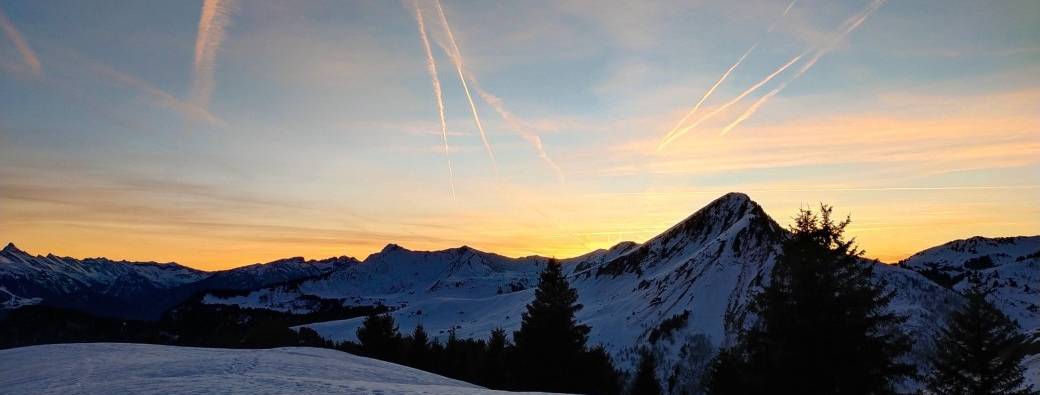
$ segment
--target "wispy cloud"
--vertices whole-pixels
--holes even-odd
[[[691,116],[692,116],[711,95],[729,76],[758,46],[761,42],[757,42],[749,47],[740,58],[722,74],[722,75],[709,89],[702,97],[669,132],[658,146],[658,150],[665,148],[679,129],[687,120]],[[797,0],[792,0],[784,10],[780,16],[767,28],[766,33],[771,33],[782,20],[786,17],[797,2]]]
[[[118,71],[98,62],[79,57],[83,67],[94,75],[118,85],[135,91],[144,96],[152,105],[174,111],[193,121],[208,123],[214,125],[223,125],[224,121],[215,116],[204,107],[196,103],[182,101],[171,94],[141,79],[129,74]]]
[[[783,72],[802,58],[806,54],[804,53],[793,58],[763,79],[741,93],[741,94],[713,110],[696,121],[665,138],[659,145],[659,149],[665,147],[673,141],[681,137],[694,128],[724,111],[758,89]]]
[[[19,30],[7,17],[2,8],[0,8],[0,27],[8,38],[15,46],[27,67],[36,75],[42,75],[42,67],[38,57]]]
[[[798,71],[771,91],[759,99],[735,120],[724,128],[720,134],[724,135],[739,125],[755,113],[770,99],[782,91],[789,84],[801,76],[814,66],[819,60],[823,56],[831,50],[849,34],[858,27],[884,4],[886,0],[875,0],[870,3],[866,9],[846,21],[838,33],[834,35],[831,41],[824,46],[816,50],[815,52]]]
[[[426,58],[426,62],[427,70],[431,80],[436,100],[440,124],[441,134],[443,145],[443,150],[447,163],[449,179],[449,184],[452,200],[456,200],[456,195],[454,183],[454,172],[449,152],[449,146],[447,136],[447,125],[445,117],[445,111],[442,90],[436,63],[428,37],[422,12],[417,0],[412,0],[411,5],[414,10],[416,19]]]
[[[217,54],[225,37],[225,29],[230,21],[230,9],[233,0],[205,0],[203,4],[199,22],[194,54],[194,78],[192,88],[192,101],[203,107],[208,107],[215,85],[214,77]]]
[[[564,183],[566,178],[562,170],[545,150],[540,136],[529,128],[525,126],[510,113],[505,107],[501,99],[487,92],[477,83],[476,79],[471,77],[475,89],[482,98],[487,103],[495,110],[511,129],[518,134],[534,148],[539,157],[555,174],[560,183]]]
[[[480,119],[479,115],[468,86],[464,70],[463,57],[455,39],[443,9],[439,0],[434,0],[442,26],[447,36],[450,47],[446,51],[453,62],[456,68],[460,82],[466,95],[473,117],[475,123],[492,165],[494,173],[498,175],[498,165],[492,148]]]
[[[540,136],[516,118],[505,106],[502,99],[484,90],[473,73],[466,69],[458,46],[439,0],[434,0],[447,38],[447,43],[438,42],[453,61],[457,69],[472,110],[486,148],[494,161],[494,156],[476,112],[476,108],[470,95],[469,87],[466,83],[467,79],[473,88],[484,101],[496,111],[509,128],[519,135],[533,147],[541,160],[553,171],[559,182],[565,182],[565,177],[562,170],[546,151]]]
[[[758,44],[757,43],[749,48],[732,66],[725,71],[722,75],[708,90],[702,97],[676,124],[669,132],[658,146],[658,150],[664,149],[672,139],[672,137],[679,129],[701,106],[711,95],[745,59],[748,56],[754,51]]]

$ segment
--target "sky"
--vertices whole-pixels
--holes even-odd
[[[853,219],[849,231],[868,255],[892,263],[922,249],[963,237],[1040,235],[1040,1],[859,0],[804,0],[604,2],[571,0],[506,2],[472,1],[22,1],[0,0],[0,239],[33,253],[181,263],[203,269],[222,269],[286,257],[368,256],[390,242],[421,251],[467,246],[511,256],[574,256],[626,240],[646,241],[728,191],[745,192],[783,225],[800,209],[826,203]]]

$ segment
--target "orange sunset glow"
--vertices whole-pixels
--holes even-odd
[[[139,4],[101,4],[85,18],[78,8],[49,3],[0,2],[0,239],[35,254],[176,262],[200,269],[224,269],[286,257],[368,256],[390,242],[421,251],[466,246],[510,256],[575,256],[624,241],[645,242],[727,191],[745,192],[783,226],[801,208],[824,202],[853,218],[849,231],[870,256],[892,264],[922,249],[958,238],[1040,234],[1040,34],[1037,3],[883,2],[655,3],[637,10],[568,1],[543,4],[443,2],[273,3],[207,1],[166,3],[154,10]]]

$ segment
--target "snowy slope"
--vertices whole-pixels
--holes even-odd
[[[260,350],[211,349],[133,344],[94,343],[90,344],[59,344],[0,350],[0,387],[5,394],[281,394],[289,393],[306,394],[332,393],[351,394],[490,394],[501,393],[403,366],[326,349],[306,348],[283,348]]]
[[[8,244],[0,253],[0,287],[13,297],[32,300],[48,305],[78,309],[96,314],[135,317],[150,316],[153,304],[167,291],[207,278],[207,273],[172,263],[114,261],[102,258],[77,259],[52,255],[42,256],[33,256],[19,249],[12,244]]]
[[[650,347],[662,361],[657,375],[666,381],[672,377],[676,387],[691,386],[719,347],[727,345],[747,322],[746,304],[767,279],[785,231],[745,194],[726,194],[658,236],[641,244],[625,243],[564,261],[565,269],[584,306],[577,318],[592,327],[590,343],[606,346],[621,369],[632,369],[639,347]],[[392,244],[357,266],[299,283],[259,290],[236,298],[206,298],[209,303],[226,303],[299,312],[308,296],[342,300],[346,305],[389,305],[403,333],[421,322],[430,334],[443,340],[451,328],[461,337],[486,338],[492,329],[501,327],[511,332],[519,327],[521,311],[533,298],[533,287],[546,259],[535,257],[512,259],[467,248],[429,252],[411,251]],[[876,275],[901,291],[891,308],[911,317],[906,328],[918,337],[916,361],[923,361],[932,344],[932,335],[951,309],[961,304],[959,296],[915,272],[879,264]],[[305,325],[327,338],[338,341],[353,340],[362,318]]]
[[[1040,236],[1021,236],[1017,237],[995,238],[976,237],[951,242],[922,251],[899,263],[901,267],[919,272],[941,284],[959,292],[964,292],[977,285],[988,292],[987,299],[1027,331],[1040,329]]]
[[[724,195],[656,237],[640,244],[628,242],[563,261],[565,271],[584,305],[577,318],[592,327],[590,343],[606,346],[621,369],[633,369],[638,348],[649,347],[660,359],[658,377],[677,391],[698,384],[694,381],[719,348],[731,344],[738,332],[754,318],[746,315],[750,298],[766,283],[781,242],[788,234],[745,194],[733,193]],[[327,259],[328,272],[272,283],[248,282],[265,276],[257,273],[279,273],[276,266],[303,267],[323,265],[297,258],[239,270],[240,277],[225,274],[226,288],[243,289],[248,292],[208,294],[204,303],[228,304],[298,313],[311,312],[317,305],[314,300],[338,300],[345,305],[389,306],[403,333],[422,323],[430,334],[443,341],[452,328],[460,338],[486,338],[495,327],[511,332],[519,327],[521,311],[533,298],[533,289],[547,257],[510,258],[465,247],[436,251],[412,251],[392,243],[360,263],[350,258]],[[1037,319],[1040,266],[1040,236],[1003,239],[972,238],[925,250],[897,266],[864,261],[876,265],[875,277],[899,292],[889,309],[910,317],[903,330],[914,338],[912,361],[923,365],[932,349],[935,334],[950,313],[964,302],[959,293],[970,280],[984,283],[993,290],[992,299],[1040,342],[1040,323]],[[361,318],[304,325],[335,341],[354,340]],[[178,288],[195,287],[219,277],[213,277]],[[23,299],[34,295],[16,294]]]
[[[203,288],[212,289],[239,290],[249,290],[292,281],[304,278],[319,276],[337,270],[359,264],[357,260],[351,257],[341,256],[318,260],[307,260],[302,257],[296,257],[278,260],[266,263],[259,263],[222,271],[214,272],[200,284]]]
[[[305,260],[299,257],[274,261],[266,264],[256,264],[224,271],[206,272],[171,263],[113,261],[105,258],[78,259],[51,255],[35,257],[9,243],[0,253],[0,309],[16,308],[28,304],[42,304],[75,309],[95,314],[125,318],[153,319],[167,309],[183,301],[198,291],[211,289],[248,290],[320,275],[357,264],[355,258],[339,257],[322,260]]]

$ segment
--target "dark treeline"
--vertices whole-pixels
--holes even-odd
[[[534,299],[523,314],[521,329],[513,333],[514,342],[510,342],[506,332],[501,329],[492,330],[487,339],[458,339],[452,330],[445,342],[431,341],[421,325],[414,328],[410,335],[401,335],[392,317],[386,314],[368,316],[357,332],[359,343],[346,345],[345,350],[363,355],[409,366],[494,389],[600,394],[619,394],[622,388],[621,375],[614,367],[608,353],[600,347],[589,348],[586,344],[589,327],[575,322],[574,313],[583,307],[577,303],[577,293],[567,282],[557,262],[551,261],[541,275]]]
[[[127,342],[187,346],[227,348],[264,348],[290,346],[335,347],[333,343],[322,339],[315,331],[305,328],[294,330],[289,327],[305,323],[334,319],[346,319],[386,311],[386,307],[329,307],[310,314],[292,314],[263,309],[244,308],[233,305],[203,304],[200,295],[170,310],[157,321],[127,320],[93,315],[74,310],[48,306],[32,305],[0,313],[0,349],[41,344],[85,342]]]

